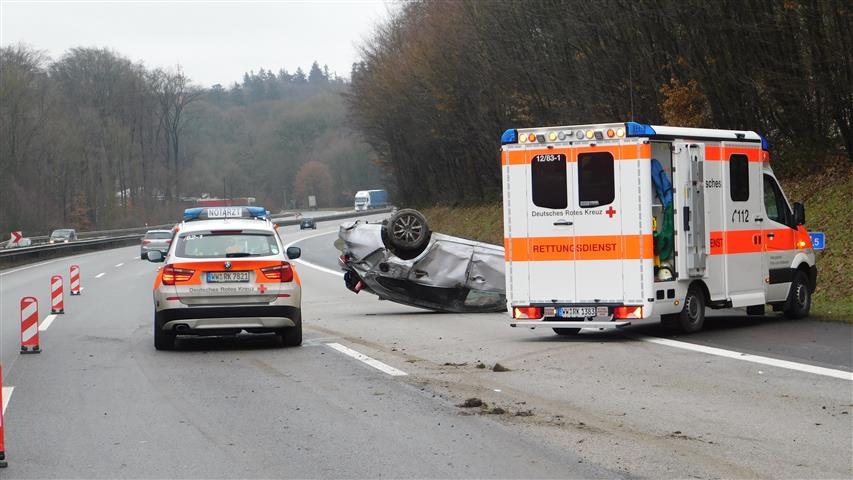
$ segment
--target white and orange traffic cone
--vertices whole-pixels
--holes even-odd
[[[23,297],[20,302],[21,334],[21,353],[41,353],[39,342],[38,300],[34,297]]]
[[[70,265],[70,295],[74,296],[82,294],[81,293],[80,274],[80,270],[78,265]]]
[[[64,314],[63,287],[63,280],[61,275],[53,275],[51,278],[51,314]]]
[[[2,369],[2,365],[0,365],[0,468],[8,466],[5,456],[4,431],[3,411],[2,407],[3,403],[3,394]]]

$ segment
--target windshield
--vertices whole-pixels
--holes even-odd
[[[67,238],[71,236],[71,230],[55,230],[51,235],[51,237],[56,238]]]
[[[223,258],[279,255],[279,248],[273,234],[259,233],[229,233],[225,234],[209,233],[191,233],[179,236],[175,253],[177,257],[188,258]]]

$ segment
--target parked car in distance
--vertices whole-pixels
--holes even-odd
[[[57,229],[52,232],[49,238],[49,244],[62,243],[66,243],[78,240],[77,239],[77,235],[75,229]]]
[[[164,257],[170,246],[173,234],[171,230],[148,230],[142,240],[140,254],[140,259],[147,259],[148,252],[155,250],[161,252]]]
[[[300,225],[300,230],[309,229],[316,229],[317,227],[316,220],[315,222],[314,218],[308,217],[306,217],[301,220]]]

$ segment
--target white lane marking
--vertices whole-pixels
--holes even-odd
[[[61,257],[54,259],[28,265],[13,269],[0,271],[0,276],[3,276],[30,269],[59,262],[64,262],[90,256],[101,255],[105,252],[102,251],[74,255],[66,257]],[[123,247],[126,248],[133,248],[131,247]]]
[[[95,279],[100,278],[105,275],[105,272],[103,272],[98,274],[94,277],[97,278]]]
[[[39,331],[46,331],[50,326],[57,316],[56,314],[50,314],[43,320],[39,326]]]
[[[2,398],[3,396],[2,409],[3,413],[5,414],[6,409],[11,397],[15,387],[13,386],[3,386],[2,389]]]
[[[784,360],[750,354],[678,341],[674,340],[654,337],[636,336],[636,338],[645,342],[688,350],[712,355],[755,363],[836,378],[851,381],[853,381],[853,372],[850,372],[805,364]]]
[[[394,376],[406,376],[407,373],[390,366],[363,354],[337,343],[327,343],[326,345],[342,353],[362,362],[387,374]]]
[[[114,266],[116,267],[120,267],[124,265],[123,261],[122,263],[119,263]]]
[[[341,277],[344,277],[344,272],[334,270],[324,267],[305,261],[301,259],[297,259],[293,261],[295,262],[320,271]],[[285,250],[295,244],[309,239],[327,235],[335,234],[335,230],[330,232],[325,232],[303,237],[299,239],[289,243],[284,246]]]

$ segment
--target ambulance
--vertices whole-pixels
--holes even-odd
[[[801,203],[790,204],[771,169],[768,141],[755,132],[661,126],[629,122],[621,123],[514,129],[505,131],[501,140],[507,303],[514,327],[550,327],[559,335],[574,335],[582,328],[612,328],[661,319],[664,323],[690,333],[702,329],[706,309],[744,308],[748,314],[763,314],[766,304],[792,318],[808,316],[817,275],[814,250],[804,226],[805,210]]]

